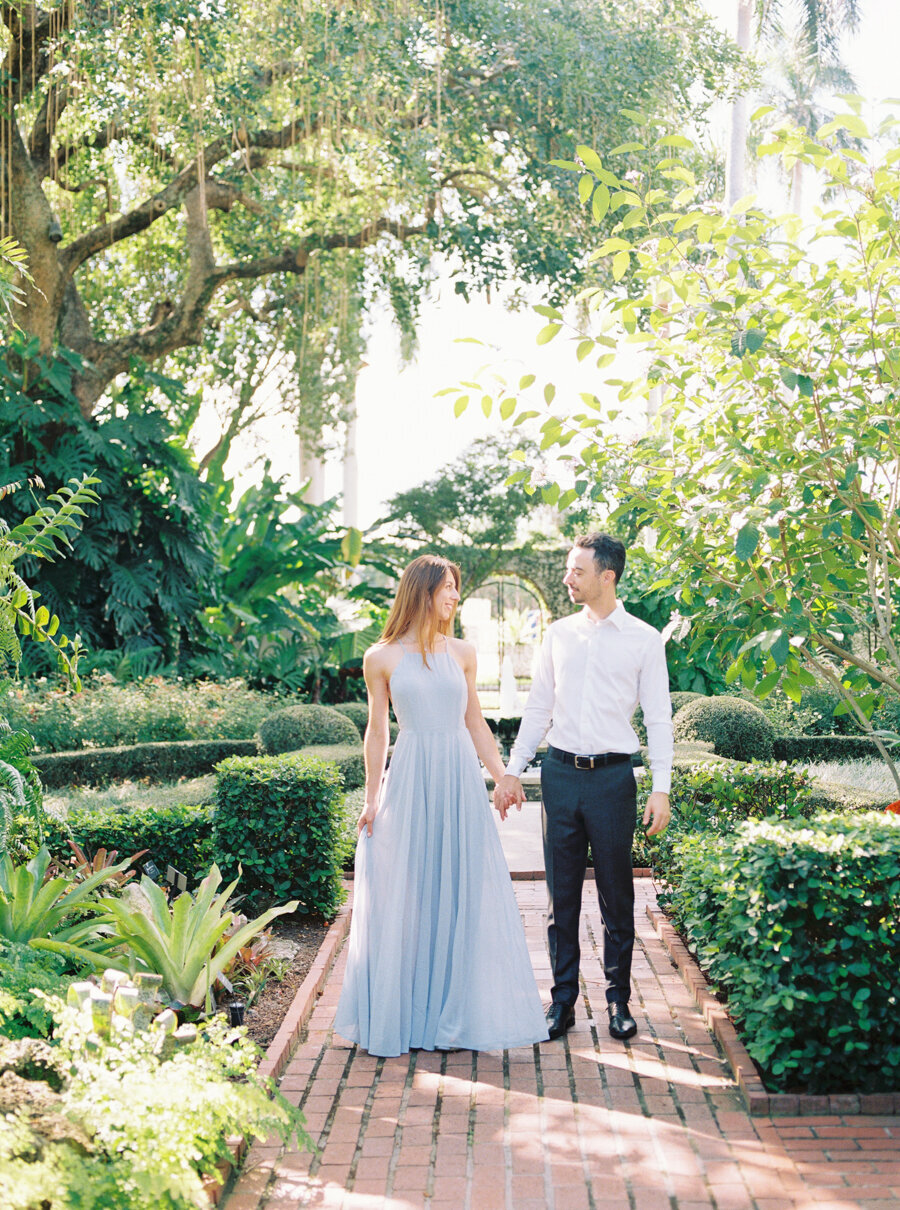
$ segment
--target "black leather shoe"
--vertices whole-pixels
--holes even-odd
[[[553,1003],[545,1012],[549,1035],[549,1040],[554,1040],[560,1037],[574,1025],[575,1019],[575,1011],[573,1005]]]
[[[618,1040],[625,1040],[633,1036],[637,1031],[637,1023],[630,1014],[627,1003],[617,1002],[610,1002],[608,1006],[609,1020],[609,1032],[612,1037]]]

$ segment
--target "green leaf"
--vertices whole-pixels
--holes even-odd
[[[812,397],[814,390],[814,383],[811,377],[800,373],[797,377],[797,384],[801,395],[808,397]]]
[[[354,527],[349,527],[341,542],[341,553],[344,560],[354,567],[358,566],[362,556],[363,546],[363,537],[361,531]]]
[[[612,269],[613,277],[616,282],[620,281],[628,269],[630,261],[630,252],[622,250],[614,255],[612,263]]]
[[[599,222],[604,218],[609,209],[610,201],[610,192],[607,186],[603,183],[599,184],[594,192],[592,200],[592,212],[595,221]]]
[[[457,418],[463,414],[469,404],[470,398],[468,395],[464,395],[457,398],[457,399],[454,405],[454,416]]]
[[[779,376],[786,387],[790,390],[796,389],[798,382],[798,376],[796,372],[787,367],[783,366],[779,368]]]
[[[554,339],[561,329],[561,324],[555,323],[551,323],[542,328],[538,333],[536,339],[537,344],[544,345]]]
[[[751,558],[757,549],[760,538],[760,533],[757,527],[751,523],[747,523],[738,532],[735,543],[735,554],[738,560],[745,562]]]
[[[576,148],[576,153],[584,164],[586,168],[593,172],[598,172],[602,171],[602,162],[599,156],[594,149],[587,145],[578,145]]]

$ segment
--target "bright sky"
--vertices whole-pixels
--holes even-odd
[[[459,420],[453,417],[452,398],[435,398],[435,392],[462,379],[477,377],[479,368],[496,361],[517,375],[529,371],[554,380],[562,396],[596,388],[596,383],[587,382],[568,345],[561,337],[542,349],[535,345],[535,336],[544,321],[528,310],[510,314],[498,301],[490,305],[478,298],[468,305],[453,290],[452,283],[441,282],[422,310],[419,346],[413,362],[405,367],[400,362],[398,339],[387,317],[374,322],[365,368],[357,382],[359,524],[365,529],[382,515],[384,502],[394,493],[430,478],[476,438],[498,429],[499,418],[485,419],[476,398]],[[858,34],[846,42],[843,59],[856,78],[860,92],[871,100],[900,96],[900,70],[896,54],[900,43],[900,3],[896,0],[861,0],[862,20]],[[292,486],[298,482],[298,446],[287,421],[283,427],[275,423],[263,442],[276,474],[288,474]],[[703,0],[712,14],[732,33],[736,0]],[[326,494],[341,492],[341,467],[335,462],[326,467]],[[255,447],[247,445],[236,449],[228,469],[232,472],[254,459]],[[495,347],[496,351],[454,341],[474,336]]]

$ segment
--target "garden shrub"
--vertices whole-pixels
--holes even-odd
[[[775,737],[774,752],[776,759],[792,762],[841,761],[848,761],[872,757],[881,758],[875,741],[864,735],[800,735],[784,734]]]
[[[66,958],[46,950],[36,949],[29,945],[0,942],[0,1035],[12,1039],[27,1037],[48,1037],[54,1020],[46,1004],[37,993],[64,996],[73,975],[65,973],[68,965]]]
[[[112,781],[145,778],[158,782],[174,781],[182,777],[193,778],[210,772],[218,762],[229,756],[256,753],[257,746],[254,740],[214,740],[142,744],[128,747],[87,749],[34,756],[33,762],[46,789],[77,785],[105,785]]]
[[[680,883],[679,842],[683,837],[700,833],[731,834],[740,823],[750,819],[807,817],[814,813],[811,777],[804,771],[781,763],[771,764],[700,761],[695,758],[689,766],[674,769],[670,799],[672,818],[666,830],[650,841],[651,863],[656,877],[671,887]],[[667,901],[667,892],[661,892],[660,901]]]
[[[347,790],[354,790],[364,786],[365,778],[364,754],[361,747],[348,745],[313,745],[302,750],[302,755],[335,763],[341,775],[343,787]]]
[[[366,702],[346,702],[333,705],[331,708],[351,719],[359,731],[360,738],[364,738],[368,720],[368,706]],[[395,743],[399,732],[399,725],[391,718],[389,722],[390,743]]]
[[[885,813],[834,813],[807,820],[746,822],[732,835],[686,837],[680,844],[681,878],[670,899],[676,921],[714,983],[727,993],[729,1013],[742,1027],[743,1039],[771,1090],[819,1093],[893,1091],[900,1083],[900,1016],[896,1003],[897,972],[900,967],[900,928],[895,907],[900,900],[900,817]]]
[[[331,708],[351,719],[358,731],[361,738],[364,736],[368,721],[368,704],[364,702],[346,702],[334,704]]]
[[[140,860],[140,864],[152,859],[163,877],[169,864],[187,876],[190,883],[198,882],[208,871],[212,863],[213,810],[209,805],[184,805],[161,808],[149,806],[123,811],[108,808],[94,811],[73,809],[64,820],[48,813],[47,846],[56,857],[67,861],[72,854],[67,842],[70,836],[91,856],[101,847],[117,850],[121,860],[142,849],[149,850]]]
[[[2,711],[12,726],[30,731],[40,752],[70,751],[86,747],[116,747],[141,743],[197,739],[251,739],[262,720],[272,711],[273,696],[249,689],[242,681],[187,683],[159,678],[122,686],[107,677],[86,682],[83,692],[76,694],[56,689],[43,678],[14,685],[3,701]]]
[[[356,845],[359,833],[356,825],[365,803],[365,795],[364,786],[350,791],[345,795],[341,808],[341,845],[339,856],[343,871],[352,871],[354,867]]]
[[[301,912],[332,916],[342,900],[341,873],[342,840],[340,811],[343,795],[340,774],[335,764],[299,754],[231,758],[218,765],[213,837],[215,859],[227,881],[241,874],[241,889],[255,905],[299,899]]]
[[[705,695],[691,691],[674,691],[669,694],[673,718],[678,711],[691,702],[704,697]],[[631,719],[631,723],[637,734],[642,745],[646,745],[647,741],[646,728],[644,724],[642,707],[638,706]]]
[[[711,741],[717,754],[737,760],[769,760],[773,757],[776,734],[774,726],[759,707],[739,698],[723,696],[712,698],[705,698],[689,703],[680,710],[673,722],[673,733],[676,741]]]
[[[259,750],[268,755],[275,755],[317,745],[360,745],[360,737],[357,727],[350,718],[330,707],[318,705],[294,705],[277,711],[269,715],[258,729]]]

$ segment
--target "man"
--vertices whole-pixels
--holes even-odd
[[[663,639],[652,627],[627,612],[615,593],[625,565],[625,546],[607,534],[593,533],[577,539],[568,556],[564,582],[574,603],[582,606],[581,611],[551,624],[542,646],[537,669],[505,775],[495,787],[494,802],[503,819],[514,801],[520,809],[524,794],[519,778],[547,734],[548,752],[541,769],[543,841],[549,903],[548,937],[553,977],[552,1002],[546,1014],[550,1039],[560,1037],[573,1025],[579,988],[579,927],[582,890],[589,842],[604,927],[604,964],[610,1035],[624,1041],[638,1029],[629,1009],[634,930],[631,852],[636,816],[636,788],[630,757],[640,743],[629,721],[638,703],[644,712],[653,782],[643,819],[649,836],[662,832],[668,822],[673,743],[668,678]]]

